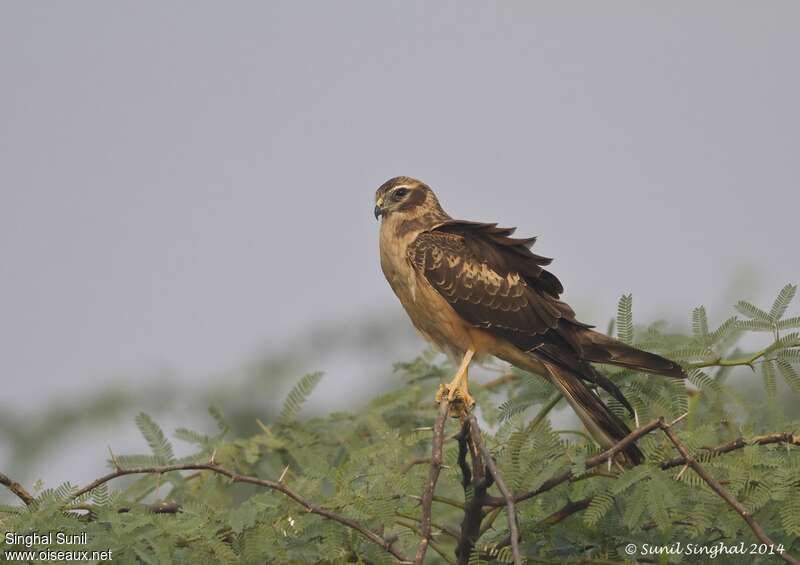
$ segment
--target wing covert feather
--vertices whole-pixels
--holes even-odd
[[[421,233],[409,247],[408,253],[410,261],[440,295],[444,297],[457,313],[469,323],[509,340],[521,349],[529,351],[554,338],[560,343],[571,340],[556,335],[562,320],[574,322],[574,313],[566,304],[530,284],[531,273],[537,269],[542,272],[542,268],[535,264],[528,268],[528,277],[508,267],[503,250],[496,245],[492,253],[482,253],[485,244],[471,242],[470,234],[433,230]],[[508,230],[494,227],[508,240]],[[516,255],[519,251],[507,251]]]

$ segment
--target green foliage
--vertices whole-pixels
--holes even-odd
[[[136,424],[152,451],[157,464],[165,465],[174,461],[174,455],[172,446],[159,426],[147,414],[141,413],[136,417]]]
[[[555,475],[571,469],[577,478],[517,504],[523,551],[532,563],[631,562],[622,550],[628,543],[657,545],[757,542],[745,522],[690,469],[662,464],[678,455],[670,442],[657,430],[638,441],[647,462],[626,470],[613,465],[588,469],[584,461],[599,451],[577,422],[554,427],[542,411],[557,406],[553,388],[543,378],[514,370],[514,378],[485,390],[472,383],[484,423],[484,439],[509,487],[519,493],[537,490]],[[800,446],[787,444],[749,445],[714,457],[707,447],[773,432],[800,433],[800,336],[785,331],[798,326],[797,318],[784,318],[796,287],[785,286],[768,311],[742,300],[735,308],[745,319],[730,317],[714,328],[703,306],[692,311],[689,333],[667,332],[663,323],[634,327],[631,296],[621,298],[615,325],[620,338],[643,348],[674,357],[686,366],[690,379],[685,383],[611,367],[602,368],[632,403],[642,424],[659,416],[670,421],[689,413],[674,429],[704,467],[752,513],[768,534],[796,556],[800,551]],[[315,504],[356,521],[385,538],[396,539],[393,547],[408,557],[415,553],[421,511],[418,499],[427,481],[436,385],[453,370],[427,354],[396,367],[405,377],[405,386],[374,399],[358,411],[304,419],[297,416],[322,376],[318,372],[304,376],[289,392],[278,415],[253,416],[244,432],[236,431],[219,409],[209,411],[219,430],[214,435],[179,427],[171,436],[193,448],[193,454],[181,458],[154,419],[143,413],[135,419],[150,453],[112,456],[109,465],[125,468],[209,462],[242,475],[278,482]],[[0,505],[0,527],[3,531],[88,533],[88,544],[75,550],[113,550],[115,562],[126,564],[211,563],[394,563],[394,558],[354,530],[310,512],[283,493],[204,470],[140,475],[116,479],[76,498],[77,487],[68,483],[36,492],[32,506]],[[448,532],[459,532],[465,498],[453,435],[460,429],[457,421],[447,421],[444,463],[433,506],[434,544],[447,555],[454,556],[455,541]],[[469,563],[512,563],[505,513],[501,508],[469,556]],[[738,348],[743,335],[762,339],[769,338],[749,355]],[[167,501],[178,504],[177,513],[154,513],[152,504]],[[611,409],[635,427],[624,408],[598,390]],[[553,518],[575,501],[586,501],[575,514]],[[719,555],[713,563],[745,563],[739,555]],[[683,563],[681,556],[661,555],[657,563]],[[770,564],[775,557],[754,555],[745,561]],[[428,551],[427,563],[445,562],[435,551]]]
[[[323,377],[321,372],[306,374],[292,389],[285,400],[280,416],[280,421],[287,423],[293,421],[301,409],[303,404]]]
[[[632,308],[632,295],[628,294],[621,297],[618,304],[618,312],[616,322],[617,332],[617,336],[620,341],[629,344],[633,343],[633,331]]]

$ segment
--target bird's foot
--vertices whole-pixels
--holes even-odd
[[[475,404],[475,400],[469,393],[466,385],[457,386],[451,383],[440,385],[435,396],[435,401],[437,405],[446,399],[450,404],[449,415],[454,418],[461,418],[467,415],[470,410]]]

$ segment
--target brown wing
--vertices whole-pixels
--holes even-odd
[[[464,320],[510,342],[523,351],[533,352],[582,379],[599,385],[617,399],[632,412],[632,408],[616,385],[586,362],[583,353],[583,336],[592,326],[578,322],[572,309],[558,298],[563,289],[557,277],[542,268],[552,261],[529,251],[536,238],[521,239],[510,238],[514,228],[499,228],[495,225],[452,220],[430,231],[421,233],[409,247],[409,258],[416,267]]]
[[[552,260],[534,254],[529,249],[536,238],[522,239],[508,237],[515,231],[510,228],[499,228],[494,224],[483,224],[459,221],[449,221],[430,231],[421,233],[409,247],[409,258],[415,266],[463,319],[509,341],[522,350],[531,351],[550,344],[580,356],[580,346],[575,337],[573,327],[588,327],[577,322],[572,309],[557,298],[563,289],[557,278],[542,268]]]

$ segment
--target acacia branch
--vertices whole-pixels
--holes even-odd
[[[431,521],[431,526],[437,529],[451,537],[457,540],[459,535],[458,532],[449,526],[439,523]],[[413,516],[400,512],[395,512],[395,516],[408,520],[419,523],[421,522],[420,518]]]
[[[496,378],[477,386],[485,390],[492,390],[497,387],[507,383],[516,381],[519,377],[515,373],[508,371]]]
[[[420,531],[421,537],[414,561],[414,565],[421,565],[423,561],[431,540],[431,523],[432,505],[435,487],[442,467],[442,455],[444,439],[444,428],[450,407],[450,403],[445,396],[439,403],[439,412],[434,425],[431,462],[428,479],[421,501],[422,509],[422,517],[420,523]]]
[[[740,515],[761,542],[772,546],[776,545],[769,537],[746,509],[717,481],[709,474],[691,454],[672,429],[672,425],[664,422],[663,418],[659,418],[633,431],[609,449],[585,460],[585,468],[589,469],[610,459],[633,442],[656,429],[661,429],[676,448],[681,456],[680,460],[676,459],[665,461],[661,468],[668,468],[682,464],[691,467],[709,487]],[[547,480],[539,488],[513,497],[516,502],[528,499],[570,480],[574,475],[571,468]],[[798,438],[790,433],[779,434],[755,437],[750,443],[769,444],[767,443],[795,443]],[[725,453],[744,447],[747,443],[742,437],[716,448],[717,453]],[[505,498],[487,497],[484,504],[495,507],[505,504]],[[793,565],[800,565],[799,561],[784,551],[780,556],[784,561]]]
[[[464,565],[468,564],[471,552],[482,533],[481,525],[485,516],[483,509],[487,495],[487,491],[493,480],[492,474],[487,475],[482,453],[475,446],[470,440],[470,427],[469,420],[464,419],[461,430],[457,438],[459,448],[458,457],[458,464],[462,474],[462,485],[465,497],[464,509],[459,539],[456,547],[457,565]],[[471,468],[467,460],[467,452],[470,453],[472,464]]]
[[[747,366],[753,369],[753,364],[760,359],[767,356],[771,352],[784,346],[779,340],[758,351],[746,356],[735,358],[726,359],[719,356],[711,360],[687,364],[691,368],[724,367]]]
[[[6,487],[15,495],[27,506],[29,506],[34,503],[35,499],[22,485],[0,472],[0,483]]]
[[[592,501],[592,497],[588,497],[575,501],[570,501],[562,508],[546,517],[538,522],[538,526],[551,526],[559,523],[574,514],[588,508]]]
[[[662,421],[661,419],[651,421],[647,424],[636,429],[609,449],[597,455],[590,457],[585,460],[585,467],[587,470],[597,466],[612,458],[631,444],[656,429],[660,428]],[[542,493],[550,490],[574,478],[574,474],[570,468],[547,480],[536,489],[520,494],[514,496],[514,502],[520,502],[534,497]],[[506,504],[505,499],[500,497],[487,497],[485,502],[487,506],[501,506]]]
[[[537,522],[537,526],[542,527],[551,526],[559,523],[574,514],[588,508],[592,501],[592,497],[588,497],[577,501],[570,501],[562,508]],[[511,537],[510,535],[497,544],[496,548],[499,549],[511,545]],[[499,506],[494,510],[500,510]]]
[[[707,485],[742,517],[759,540],[763,543],[773,547],[776,545],[749,512],[715,479],[692,457],[687,448],[680,440],[671,427],[662,420],[659,426],[670,440],[689,466],[702,478]],[[793,565],[800,565],[800,562],[785,552],[779,555],[784,561]]]
[[[436,543],[431,540],[429,544],[432,549],[437,553],[450,565],[455,565],[455,562],[449,557],[447,555],[442,548],[439,547]],[[412,520],[412,523],[407,523],[396,518],[396,522],[400,525],[420,535],[422,535],[421,531],[414,522],[416,522],[416,519]]]
[[[475,447],[482,454],[486,467],[491,474],[495,483],[506,501],[507,515],[508,520],[512,553],[515,565],[521,565],[522,561],[519,546],[519,536],[516,513],[513,496],[511,492],[507,487],[490,453],[482,441],[481,436],[481,432],[474,414],[470,414],[467,421],[469,426],[470,436]]]
[[[423,458],[416,458],[412,459],[401,467],[400,472],[401,474],[405,474],[412,468],[417,465],[426,464],[431,464],[431,457],[425,457]]]
[[[748,439],[741,437],[735,439],[729,442],[717,446],[700,448],[706,451],[711,457],[731,452],[745,447],[749,445],[764,445],[780,443],[800,446],[800,435],[795,435],[789,432],[780,432],[758,436]],[[685,465],[687,462],[684,457],[678,457],[661,462],[661,469],[666,470],[675,467]]]
[[[263,487],[280,492],[297,503],[309,512],[339,523],[358,532],[364,537],[384,550],[403,563],[410,563],[400,552],[393,547],[392,543],[373,531],[354,520],[317,505],[291,490],[283,483],[240,474],[212,462],[199,464],[177,464],[154,467],[120,468],[99,478],[80,489],[73,495],[73,500],[93,490],[101,485],[120,477],[139,474],[154,474],[158,475],[178,471],[210,471],[228,477],[232,483],[245,483]]]

